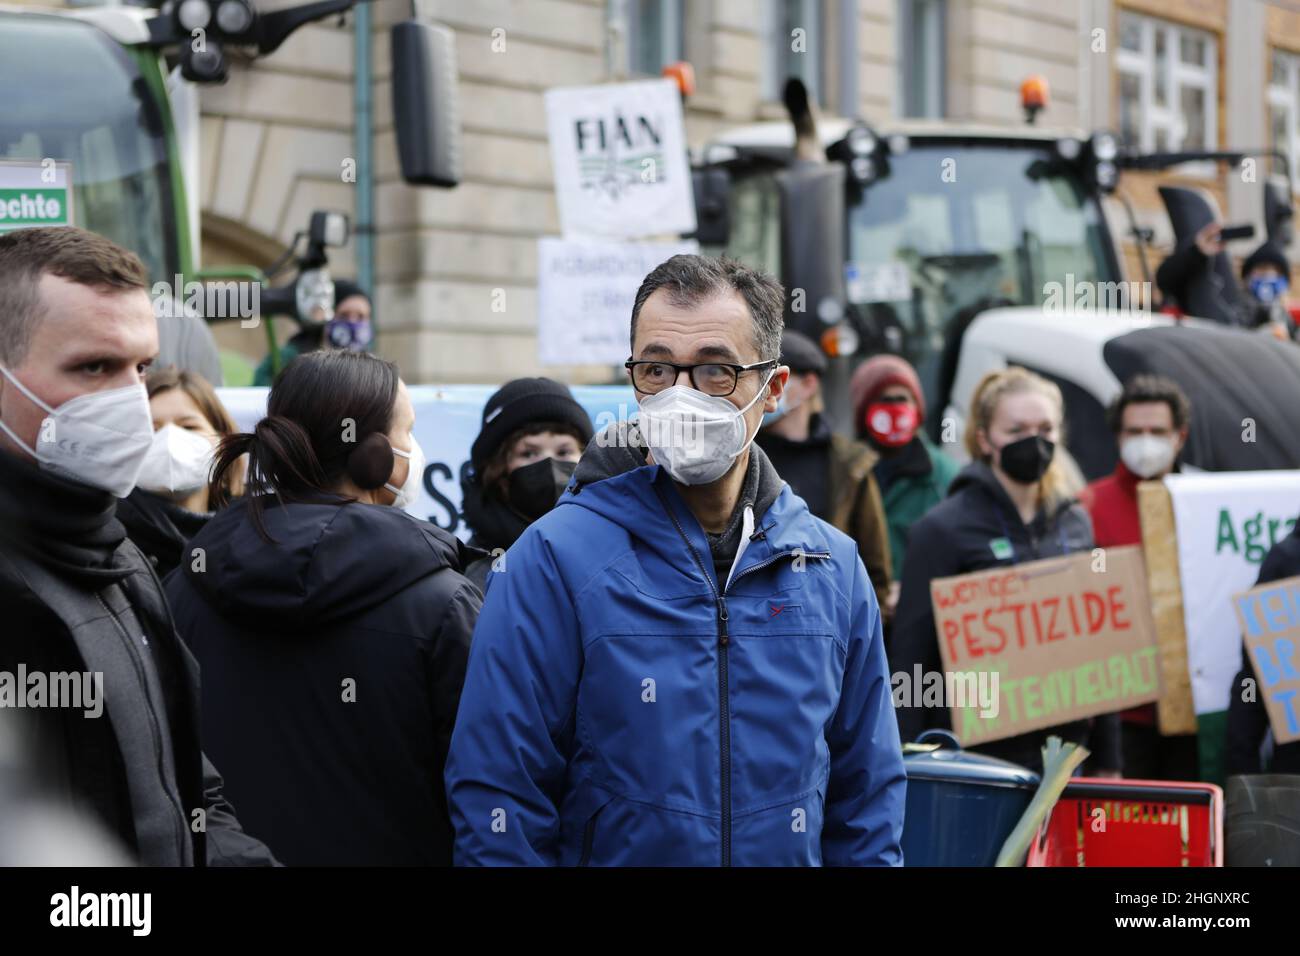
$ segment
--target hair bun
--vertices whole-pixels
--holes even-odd
[[[394,456],[392,447],[386,435],[374,431],[364,437],[349,454],[346,466],[348,476],[358,487],[368,490],[380,488],[389,481],[394,465]]]

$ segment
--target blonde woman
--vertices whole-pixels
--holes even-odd
[[[902,577],[902,589],[889,650],[892,671],[911,674],[918,663],[924,673],[942,671],[929,585],[935,579],[1092,549],[1094,535],[1087,513],[1073,498],[1077,483],[1070,475],[1064,454],[1057,452],[1064,424],[1062,395],[1057,385],[1021,368],[1013,367],[985,375],[973,394],[965,440],[972,462],[955,477],[947,497],[912,525]],[[1050,734],[1087,745],[1092,752],[1085,771],[1093,775],[1116,775],[1120,767],[1118,715],[1106,715],[999,740],[973,749],[1037,770],[1041,769],[1040,747]],[[929,728],[951,726],[947,707],[912,706],[910,699],[896,710],[905,742]]]

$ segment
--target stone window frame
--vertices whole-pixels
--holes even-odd
[[[632,78],[657,77],[661,75],[662,67],[687,58],[687,32],[688,14],[686,0],[609,0],[607,16],[614,17],[621,11],[626,28],[626,48],[624,53],[628,76]],[[654,15],[658,20],[660,43],[659,58],[662,62],[652,69],[637,62],[638,42],[645,19]]]
[[[811,71],[813,86],[810,90],[822,110],[849,116],[858,115],[858,48],[857,41],[859,10],[858,0],[755,0],[759,10],[762,57],[760,68],[760,99],[765,102],[779,102],[786,75],[784,67],[791,38],[785,30],[784,9],[789,2],[802,7],[811,27],[808,31],[809,52],[800,55],[812,58]],[[807,86],[809,78],[805,70],[804,80]]]
[[[1286,153],[1290,166],[1289,174],[1294,182],[1300,172],[1300,52],[1275,46],[1270,49],[1269,74],[1266,96],[1269,145]],[[1275,115],[1278,110],[1284,111],[1286,132],[1283,140],[1279,142],[1274,137],[1274,125]],[[1280,60],[1286,67],[1286,79],[1284,84],[1279,84],[1275,81],[1276,67]]]
[[[947,114],[947,46],[949,7],[947,0],[897,0],[897,31],[896,48],[898,52],[897,76],[898,92],[896,110],[898,117],[943,119]],[[932,44],[932,57],[928,57],[922,68],[927,76],[929,95],[919,109],[909,107],[908,101],[915,89],[911,82],[913,62],[908,58],[914,47],[923,43]],[[928,28],[933,31],[922,37],[918,32]]]
[[[1217,149],[1219,136],[1218,109],[1219,66],[1218,61],[1219,40],[1215,33],[1173,21],[1121,9],[1119,13],[1120,41],[1116,53],[1116,62],[1120,116],[1123,112],[1123,81],[1126,75],[1137,79],[1139,86],[1138,104],[1139,120],[1139,142],[1126,144],[1143,152],[1174,151],[1185,148]],[[1185,147],[1186,126],[1181,107],[1182,92],[1186,87],[1202,91],[1204,107],[1204,145]],[[1167,106],[1159,107],[1154,102],[1157,73],[1155,46],[1158,33],[1163,33],[1167,52],[1165,77]],[[1200,40],[1204,43],[1201,65],[1195,65],[1182,60],[1183,39]],[[1141,51],[1136,51],[1123,46],[1125,27],[1129,24],[1138,26]],[[1156,138],[1159,133],[1164,133],[1165,143],[1157,148]],[[1205,171],[1213,175],[1212,165]]]

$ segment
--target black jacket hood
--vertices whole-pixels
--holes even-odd
[[[966,488],[978,488],[990,497],[1007,515],[1020,520],[1018,510],[1005,489],[994,474],[990,466],[983,462],[976,461],[964,466],[953,480],[948,490],[949,498]],[[1044,516],[1051,523],[1074,504],[1072,499],[1064,498],[1050,503],[1044,511]]]
[[[310,633],[311,626],[347,619],[389,599],[419,579],[448,567],[460,573],[478,555],[450,534],[399,509],[371,504],[281,503],[267,501],[262,515],[272,542],[265,541],[251,521],[248,502],[240,502],[217,514],[191,542],[180,571],[221,614],[262,628],[280,624],[296,633]]]

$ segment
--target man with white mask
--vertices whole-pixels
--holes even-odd
[[[885,663],[878,603],[853,540],[812,515],[752,442],[764,413],[775,410],[790,372],[779,363],[784,292],[775,280],[734,261],[683,254],[669,259],[646,276],[633,303],[628,370],[640,407],[636,423],[616,423],[593,438],[559,504],[525,531],[489,578],[486,601],[476,628],[446,774],[459,865],[899,865],[905,779]]]
[[[192,658],[177,639],[158,579],[115,517],[117,499],[131,493],[152,444],[153,430],[143,377],[159,347],[144,267],[134,254],[91,232],[64,227],[20,230],[0,237],[0,603],[6,618],[0,637],[0,673],[26,675],[26,688],[9,681],[0,705],[25,707],[26,728],[65,798],[91,810],[139,862],[149,865],[274,862],[266,847],[243,834],[222,794],[221,779],[202,754],[197,729],[198,675]],[[57,680],[98,698],[95,710],[33,699],[31,688]]]
[[[1108,420],[1118,443],[1119,460],[1113,473],[1090,484],[1080,497],[1092,520],[1097,548],[1142,544],[1138,505],[1138,483],[1162,478],[1167,474],[1182,470],[1179,458],[1188,437],[1190,410],[1189,398],[1175,381],[1154,374],[1133,375],[1108,410]],[[1121,725],[1124,774],[1139,779],[1196,780],[1198,775],[1196,735],[1161,736],[1155,720],[1155,705],[1146,705],[1121,713]]]

